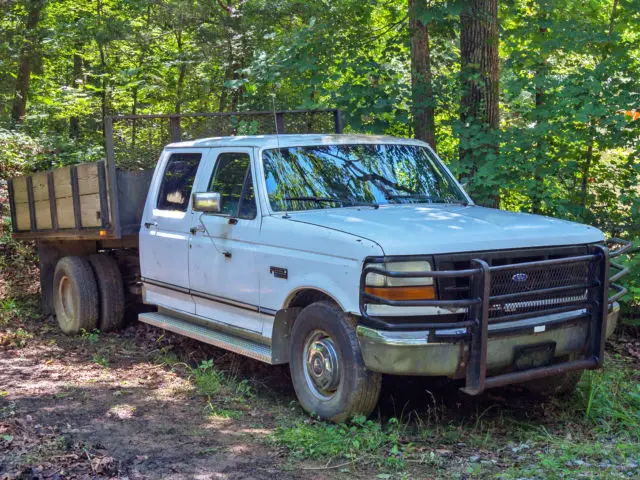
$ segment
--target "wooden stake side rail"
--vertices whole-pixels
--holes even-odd
[[[106,181],[105,161],[95,163],[81,164],[64,167],[45,172],[38,172],[31,175],[19,177],[9,180],[10,205],[14,237],[23,240],[64,238],[87,239],[113,238],[113,224],[108,206],[108,200],[111,191]]]

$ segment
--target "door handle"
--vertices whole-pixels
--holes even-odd
[[[152,227],[157,227],[158,223],[156,222],[146,222],[145,221],[144,226],[148,229]]]
[[[204,232],[204,227],[201,225],[197,226],[195,226],[190,228],[190,232],[193,236],[194,235],[198,232]]]

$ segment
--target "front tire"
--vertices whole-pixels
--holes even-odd
[[[68,256],[60,259],[57,264],[54,275],[54,308],[59,326],[64,333],[70,335],[78,333],[82,330],[91,331],[97,327],[98,315],[98,292],[95,278],[89,262],[83,258],[75,256]]]
[[[307,412],[316,414],[323,419],[335,422],[340,422],[358,415],[368,416],[374,409],[379,399],[381,384],[381,374],[369,371],[364,365],[352,318],[330,302],[317,302],[308,306],[301,311],[293,327],[291,340],[290,370],[294,388],[300,404]]]

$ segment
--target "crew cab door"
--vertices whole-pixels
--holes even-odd
[[[262,332],[262,323],[259,308],[259,277],[256,266],[256,253],[260,230],[260,217],[255,196],[252,162],[253,149],[249,148],[215,149],[201,170],[207,172],[208,180],[201,191],[221,193],[221,212],[217,214],[194,212],[189,260],[189,283],[197,314],[213,320],[254,332]]]
[[[189,293],[189,279],[188,275],[190,228],[192,224],[191,203],[192,188],[197,180],[199,168],[208,153],[207,149],[166,150],[161,159],[148,195],[139,236],[139,244],[141,272],[145,286],[145,300],[149,303],[189,313],[195,313],[195,305]]]

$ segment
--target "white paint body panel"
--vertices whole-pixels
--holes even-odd
[[[238,219],[235,225],[229,224],[229,216],[193,212],[193,227],[206,226],[206,231],[198,232],[190,236],[191,248],[189,258],[189,287],[194,293],[194,299],[196,306],[196,314],[208,318],[256,332],[262,332],[262,320],[256,309],[260,304],[259,275],[256,259],[259,239],[261,218],[258,206],[258,214],[254,220]],[[203,180],[193,187],[202,192],[206,190],[219,154],[226,152],[242,152],[252,156],[253,149],[240,147],[232,149],[213,149],[213,153],[200,168],[203,172],[201,179]],[[248,309],[240,309],[226,306],[217,301],[199,296],[196,293],[202,293],[255,307],[256,311],[252,312]],[[227,252],[231,255],[228,259],[223,252]]]
[[[297,292],[303,289],[317,289],[332,297],[345,311],[359,314],[359,284],[363,263],[368,256],[438,254],[594,243],[604,240],[603,233],[592,227],[545,217],[503,211],[474,206],[432,204],[408,205],[386,205],[376,209],[369,207],[354,207],[273,213],[268,202],[260,153],[267,148],[325,144],[395,143],[428,146],[420,141],[386,137],[341,135],[281,135],[279,139],[273,136],[215,138],[169,145],[161,158],[149,192],[143,222],[160,220],[158,230],[170,232],[164,236],[141,227],[140,246],[142,276],[187,288],[187,294],[146,286],[146,301],[185,311],[192,304],[192,311],[203,317],[240,327],[270,338],[273,326],[273,315],[259,313],[259,309],[273,312],[286,307]],[[188,210],[181,219],[161,219],[153,209],[168,153],[182,151],[205,151],[193,190],[205,191],[218,152],[224,151],[251,151],[254,186],[258,209],[257,220],[239,220],[237,225],[229,225],[227,216],[203,215],[202,219],[209,233],[189,234],[189,228],[200,225],[200,214]],[[287,269],[288,279],[277,278],[269,272],[271,266]],[[233,254],[229,260],[221,252],[226,250]],[[213,297],[204,298],[194,292],[204,293]]]
[[[313,210],[289,213],[291,220],[342,231],[373,240],[381,245],[386,255],[436,254],[582,244],[604,241],[604,236],[600,231],[592,227],[562,220],[523,213],[515,213],[471,205],[467,206],[448,204],[418,205],[385,205],[376,210],[368,207],[350,207],[337,209]]]
[[[190,149],[186,150],[165,151],[157,165],[145,205],[139,237],[140,264],[142,276],[149,279],[178,287],[182,289],[189,289],[189,277],[188,273],[190,230],[192,218],[190,212],[190,202],[186,212],[164,211],[156,208],[158,193],[166,165],[171,153],[189,152],[190,153],[202,153],[201,166],[211,149]],[[155,292],[156,299],[152,303],[168,306],[174,305],[180,305],[180,310],[195,314],[195,304],[188,305],[181,296],[176,299],[170,289],[162,289]],[[146,223],[153,224],[149,227],[145,227]],[[200,168],[196,180],[201,174]]]
[[[277,310],[287,305],[288,301],[296,292],[306,288],[319,290],[330,296],[347,312],[359,313],[359,283],[364,257],[382,255],[382,250],[375,242],[350,234],[326,228],[322,228],[273,216],[263,218],[258,259],[258,270],[260,274],[261,296],[261,306],[271,309]],[[268,272],[271,265],[288,269],[288,280],[277,278]]]

